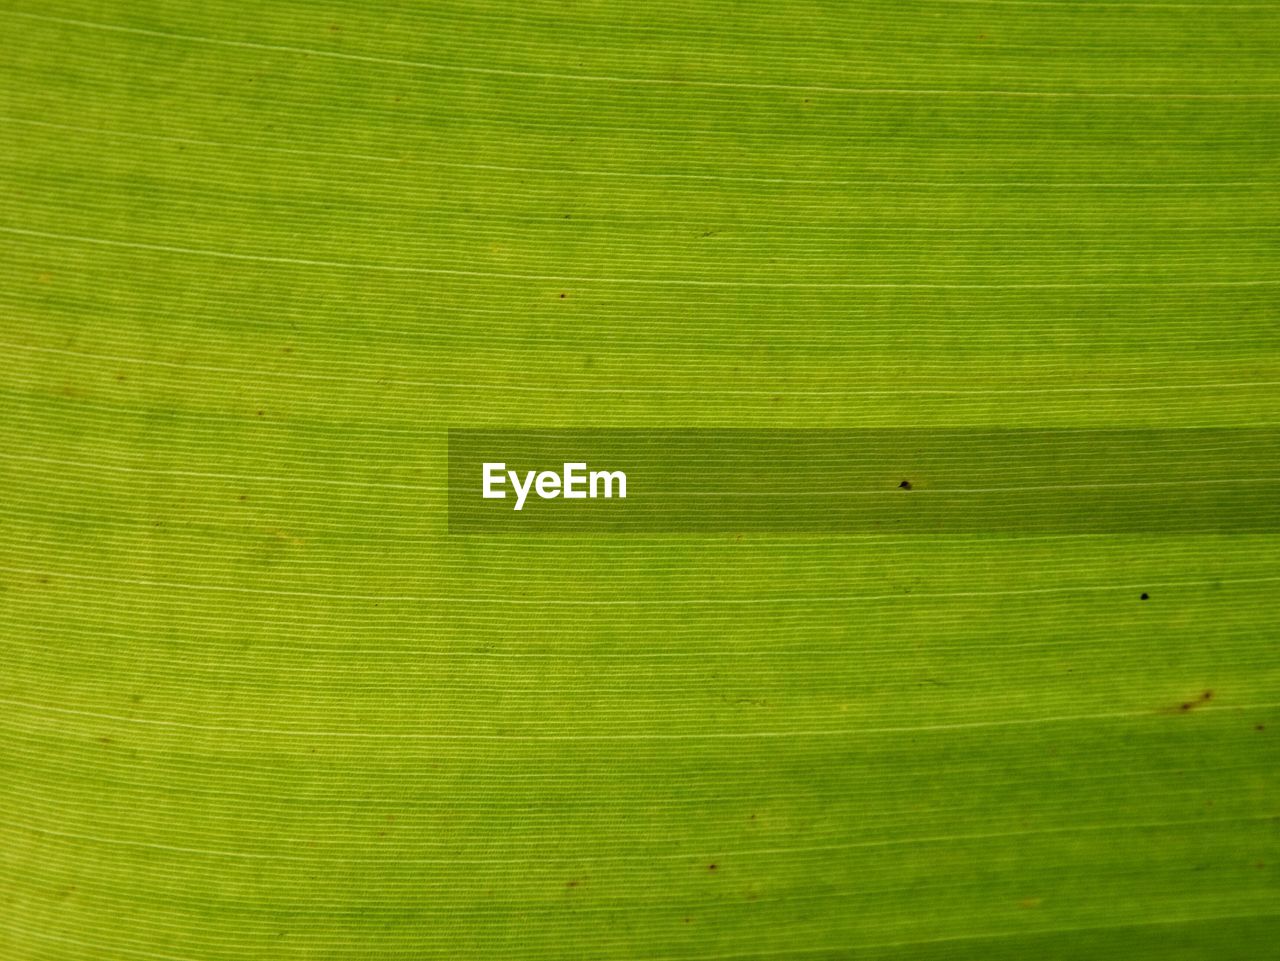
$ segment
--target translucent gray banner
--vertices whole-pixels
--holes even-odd
[[[643,429],[574,429],[544,430],[449,430],[449,530],[453,533],[559,532],[640,533],[810,532],[815,533],[977,533],[1280,532],[1280,431],[1272,429],[1097,430],[1093,429],[996,430],[848,429],[835,430]]]

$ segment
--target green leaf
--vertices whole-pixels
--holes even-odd
[[[904,428],[945,430],[1267,428],[1280,425],[1279,5],[1015,0],[651,2],[4,0],[0,34],[0,957],[7,961],[326,959],[1020,959],[1261,961],[1278,944],[1279,543],[1274,535],[1191,533],[1212,492],[1166,499],[1147,533],[448,533],[448,428]],[[970,457],[968,487],[1019,481]],[[1225,454],[1204,469],[1229,480],[1243,469]],[[1275,465],[1259,450],[1250,478]]]

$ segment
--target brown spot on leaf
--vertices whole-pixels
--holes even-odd
[[[1210,689],[1205,689],[1197,699],[1183,702],[1176,707],[1176,709],[1171,709],[1173,713],[1188,713],[1203,704],[1211,700],[1214,692]]]
[[[903,479],[898,486],[899,489],[906,490],[912,490],[912,485],[909,480]]]

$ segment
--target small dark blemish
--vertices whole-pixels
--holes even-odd
[[[1255,731],[1261,732],[1265,730],[1265,725],[1261,723],[1255,724]]]
[[[560,300],[561,299],[566,299],[567,297],[567,293],[562,291],[559,295]]]
[[[1213,690],[1205,690],[1197,701],[1193,701],[1183,702],[1179,707],[1180,712],[1189,712],[1201,703],[1205,703],[1212,699],[1213,695]]]
[[[717,870],[717,865],[714,863],[712,863],[708,865],[708,870],[713,872]]]
[[[1145,601],[1149,599],[1149,594],[1145,592],[1143,592],[1140,596],[1140,600],[1141,600]]]
[[[248,497],[247,494],[242,494],[238,497],[239,501],[243,502],[247,501]]]
[[[261,417],[265,416],[264,415],[264,410],[260,409],[259,408],[256,412],[256,416]]]
[[[566,888],[576,888],[580,882],[577,880],[571,880],[566,883]]]
[[[903,479],[898,486],[899,489],[908,490],[912,490],[912,485],[909,480]]]

